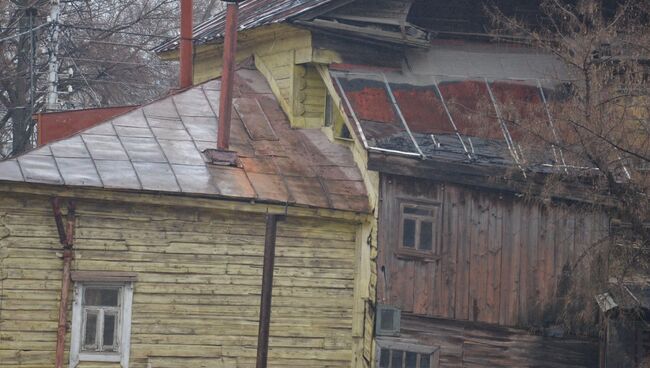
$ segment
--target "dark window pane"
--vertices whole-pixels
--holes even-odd
[[[405,206],[404,209],[404,213],[407,214],[411,214],[423,216],[432,216],[432,210],[430,209],[420,207],[412,206]]]
[[[95,288],[86,288],[84,298],[84,304],[91,306],[118,306],[118,301],[119,289]]]
[[[390,351],[387,349],[381,349],[380,356],[379,368],[389,368]]]
[[[398,350],[394,350],[392,351],[391,368],[396,367],[402,368],[403,367],[402,363],[403,361],[404,351]]]
[[[420,368],[430,368],[431,364],[431,357],[430,355],[422,354],[420,360]]]
[[[393,330],[394,328],[394,310],[386,309],[381,309],[381,317],[380,326],[382,330]]]
[[[418,368],[417,365],[417,355],[419,354],[412,352],[406,352],[405,367],[408,368]]]
[[[432,250],[433,242],[433,226],[432,222],[426,221],[422,221],[420,224],[420,236],[419,249],[428,251]]]
[[[333,122],[333,103],[331,95],[327,94],[325,106],[325,126],[332,126]]]
[[[116,315],[106,314],[104,316],[103,345],[105,351],[113,351],[113,346],[115,342],[115,336]]]
[[[404,247],[413,248],[415,245],[415,237],[416,221],[412,219],[403,219],[403,235],[402,244]]]
[[[96,337],[97,321],[98,315],[97,317],[97,312],[93,311],[88,311],[86,315],[86,322],[84,336],[84,340],[83,345],[86,350],[90,349],[95,350],[96,348]]]

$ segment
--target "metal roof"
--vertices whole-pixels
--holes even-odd
[[[251,0],[243,2],[240,6],[238,19],[239,30],[246,30],[269,24],[284,22],[290,18],[295,17],[315,8],[328,4],[336,0]],[[194,27],[193,32],[194,43],[201,44],[217,39],[222,38],[225,28],[226,13],[225,10],[216,15],[212,18]],[[155,48],[154,52],[163,52],[173,50],[179,47],[179,37],[176,37]]]
[[[344,101],[350,119],[355,125],[355,131],[365,143],[369,150],[419,158],[473,163],[479,165],[519,166],[544,171],[567,165],[564,152],[554,146],[535,147],[521,141],[529,132],[522,127],[536,126],[550,136],[560,136],[553,123],[551,101],[561,99],[556,89],[566,72],[558,61],[547,55],[539,55],[526,50],[507,49],[490,46],[462,45],[454,47],[441,46],[409,54],[406,70],[380,70],[367,66],[335,65],[329,71]]]
[[[238,167],[212,165],[202,152],[206,149],[216,148],[217,122],[220,82],[215,80],[157,101],[93,127],[71,137],[45,145],[15,158],[0,162],[0,181],[21,182],[155,192],[176,193],[255,200],[361,212],[369,210],[367,196],[361,175],[348,148],[331,142],[319,129],[291,129],[290,125],[262,75],[254,70],[238,69],[235,80],[230,149],[238,153]]]

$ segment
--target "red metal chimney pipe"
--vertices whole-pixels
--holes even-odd
[[[180,89],[190,88],[193,84],[193,33],[193,7],[192,0],[181,0],[180,51]]]
[[[223,56],[223,67],[221,81],[221,87],[219,111],[218,133],[217,140],[217,148],[220,150],[229,150],[229,145],[231,118],[233,85],[237,40],[237,21],[239,5],[240,1],[232,0],[221,0],[227,3],[225,33]]]

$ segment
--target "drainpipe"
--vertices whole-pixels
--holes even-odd
[[[193,43],[192,16],[193,9],[192,0],[181,0],[180,40],[180,71],[179,75],[180,79],[180,89],[190,88],[193,84]]]
[[[267,368],[268,348],[270,326],[272,295],[276,237],[277,229],[277,222],[284,220],[285,216],[281,215],[268,214],[266,217],[266,229],[264,251],[263,276],[260,309],[256,368]]]
[[[223,56],[223,62],[219,111],[217,146],[219,150],[227,151],[229,148],[232,102],[234,71],[237,41],[237,21],[239,5],[240,0],[221,0],[227,4],[225,34]]]
[[[70,285],[70,271],[73,254],[75,219],[76,206],[74,201],[70,201],[68,204],[67,225],[63,225],[63,217],[61,213],[59,199],[55,198],[52,202],[52,205],[60,241],[63,246],[63,270],[58,323],[56,349],[55,368],[63,368],[63,363],[65,348],[65,341],[67,320],[68,300]]]

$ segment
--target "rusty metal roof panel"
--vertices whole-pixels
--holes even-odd
[[[236,168],[210,164],[203,151],[216,148],[217,116],[209,106],[207,101],[218,100],[219,95],[212,82],[163,99],[98,125],[69,138],[42,147],[15,158],[0,163],[0,180],[80,186],[225,197],[364,212],[368,210],[367,195],[351,153],[347,147],[333,143],[318,129],[293,129],[268,90],[264,77],[258,71],[241,69],[237,73],[235,92],[236,104],[233,113],[230,148],[237,153]]]
[[[254,28],[265,25],[282,22],[316,8],[333,2],[333,0],[250,0],[240,4],[238,22],[240,31]],[[218,39],[222,38],[225,30],[225,10],[216,15],[212,18],[194,27],[193,32],[195,43],[201,44]],[[179,38],[177,37],[162,44],[154,49],[155,52],[163,52],[175,49],[179,46]]]

